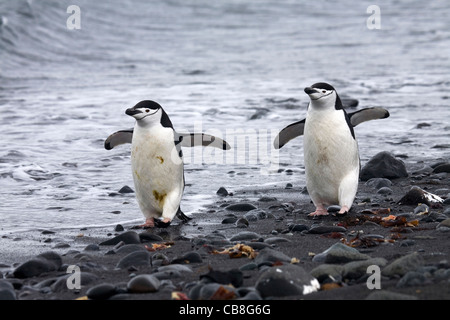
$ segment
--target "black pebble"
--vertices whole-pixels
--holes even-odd
[[[125,186],[122,187],[118,192],[122,194],[129,193],[134,193],[134,192],[130,187],[125,185]]]
[[[216,193],[217,195],[222,196],[228,196],[229,193],[228,192],[224,187],[220,187]]]

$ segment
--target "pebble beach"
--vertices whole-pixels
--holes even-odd
[[[267,188],[241,189],[225,186],[217,190],[217,202],[194,216],[190,222],[183,224],[176,221],[168,228],[140,229],[133,225],[118,225],[104,228],[86,228],[82,230],[45,230],[12,234],[2,237],[2,242],[14,249],[26,246],[28,251],[41,254],[18,257],[11,252],[8,260],[1,263],[0,298],[26,300],[47,299],[214,300],[308,300],[312,299],[403,300],[441,300],[450,298],[450,250],[448,245],[450,230],[449,164],[440,162],[405,167],[403,161],[387,153],[375,156],[384,158],[389,167],[376,169],[381,176],[396,167],[399,178],[374,177],[360,182],[357,198],[351,212],[343,217],[332,215],[336,208],[329,207],[330,216],[312,219],[306,215],[314,208],[310,201],[298,200],[304,189],[289,185],[282,189]],[[362,169],[362,176],[370,172],[369,164]],[[75,278],[74,265],[79,272],[78,286]]]

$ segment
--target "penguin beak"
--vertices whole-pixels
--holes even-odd
[[[128,108],[130,109],[127,109],[125,113],[130,116],[133,116],[137,114],[142,113],[142,111],[132,108]]]
[[[319,92],[315,89],[310,87],[306,87],[304,90],[306,94],[307,93],[309,95],[316,93],[317,93]]]

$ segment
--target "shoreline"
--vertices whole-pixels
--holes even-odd
[[[14,296],[18,299],[59,299],[96,298],[89,289],[108,287],[109,293],[100,298],[168,300],[178,293],[191,299],[230,298],[270,298],[278,300],[313,299],[450,299],[450,248],[448,244],[450,233],[448,210],[450,204],[430,205],[427,214],[414,213],[417,205],[398,204],[399,200],[415,185],[427,191],[447,198],[450,174],[416,171],[418,165],[408,165],[409,177],[392,179],[389,193],[384,193],[360,180],[356,200],[349,214],[343,217],[328,216],[318,219],[306,217],[314,208],[308,196],[302,193],[303,186],[296,186],[288,188],[256,187],[239,190],[234,186],[233,195],[217,196],[217,202],[198,211],[190,222],[183,225],[176,219],[168,229],[135,230],[132,223],[123,225],[123,231],[116,231],[113,225],[76,229],[36,230],[2,236],[1,241],[9,248],[0,261],[0,282],[10,282],[14,287]],[[268,296],[261,287],[263,274],[268,275],[270,270],[285,270],[288,278],[293,266],[296,273],[303,268],[308,278],[313,276],[320,281],[320,290],[306,295],[297,293],[286,296]],[[17,277],[17,271],[20,265],[33,260],[40,254],[51,250],[59,257],[57,266],[34,276]],[[144,275],[156,275],[159,284],[156,290],[137,294],[130,288],[131,278],[143,281]],[[80,289],[69,290],[64,282],[69,275],[66,271],[70,265],[80,266],[82,279]],[[365,256],[334,261],[323,253],[344,244],[355,254]],[[370,290],[367,286],[368,276],[366,263],[380,265],[380,278],[381,290]],[[247,257],[246,251],[234,249],[234,254],[241,258],[229,258],[235,244],[243,244],[252,248],[253,259]],[[406,222],[384,226],[381,221],[390,215],[404,217]],[[230,271],[239,269],[240,284],[232,287],[228,286]],[[287,283],[270,277],[273,292]],[[126,234],[122,244],[106,245],[101,243],[113,239],[119,239]],[[389,271],[395,263],[400,264],[399,271]],[[375,213],[380,208],[389,208],[390,212],[382,211]],[[148,251],[145,245],[152,250],[154,243],[157,251]],[[217,290],[221,286],[226,290],[221,293]],[[296,275],[295,280],[304,277]]]

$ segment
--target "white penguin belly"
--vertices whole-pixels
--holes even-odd
[[[136,126],[133,136],[131,160],[132,166],[132,171],[135,187],[136,197],[142,212],[147,218],[164,216],[172,219],[178,209],[181,199],[184,187],[183,166],[182,159],[178,157],[174,142],[174,136],[173,132],[170,128],[158,127],[150,129],[143,129]]]
[[[306,171],[306,179],[308,191],[314,203],[331,204],[340,204],[340,198],[342,198],[342,187],[349,190],[343,190],[347,193],[351,193],[348,197],[352,202],[356,193],[359,173],[359,158],[357,142],[352,136],[342,112],[335,112],[331,115],[320,115],[314,114],[307,118],[305,125],[304,138],[304,156]],[[350,187],[345,186],[350,183]],[[351,203],[346,205],[351,207]]]

